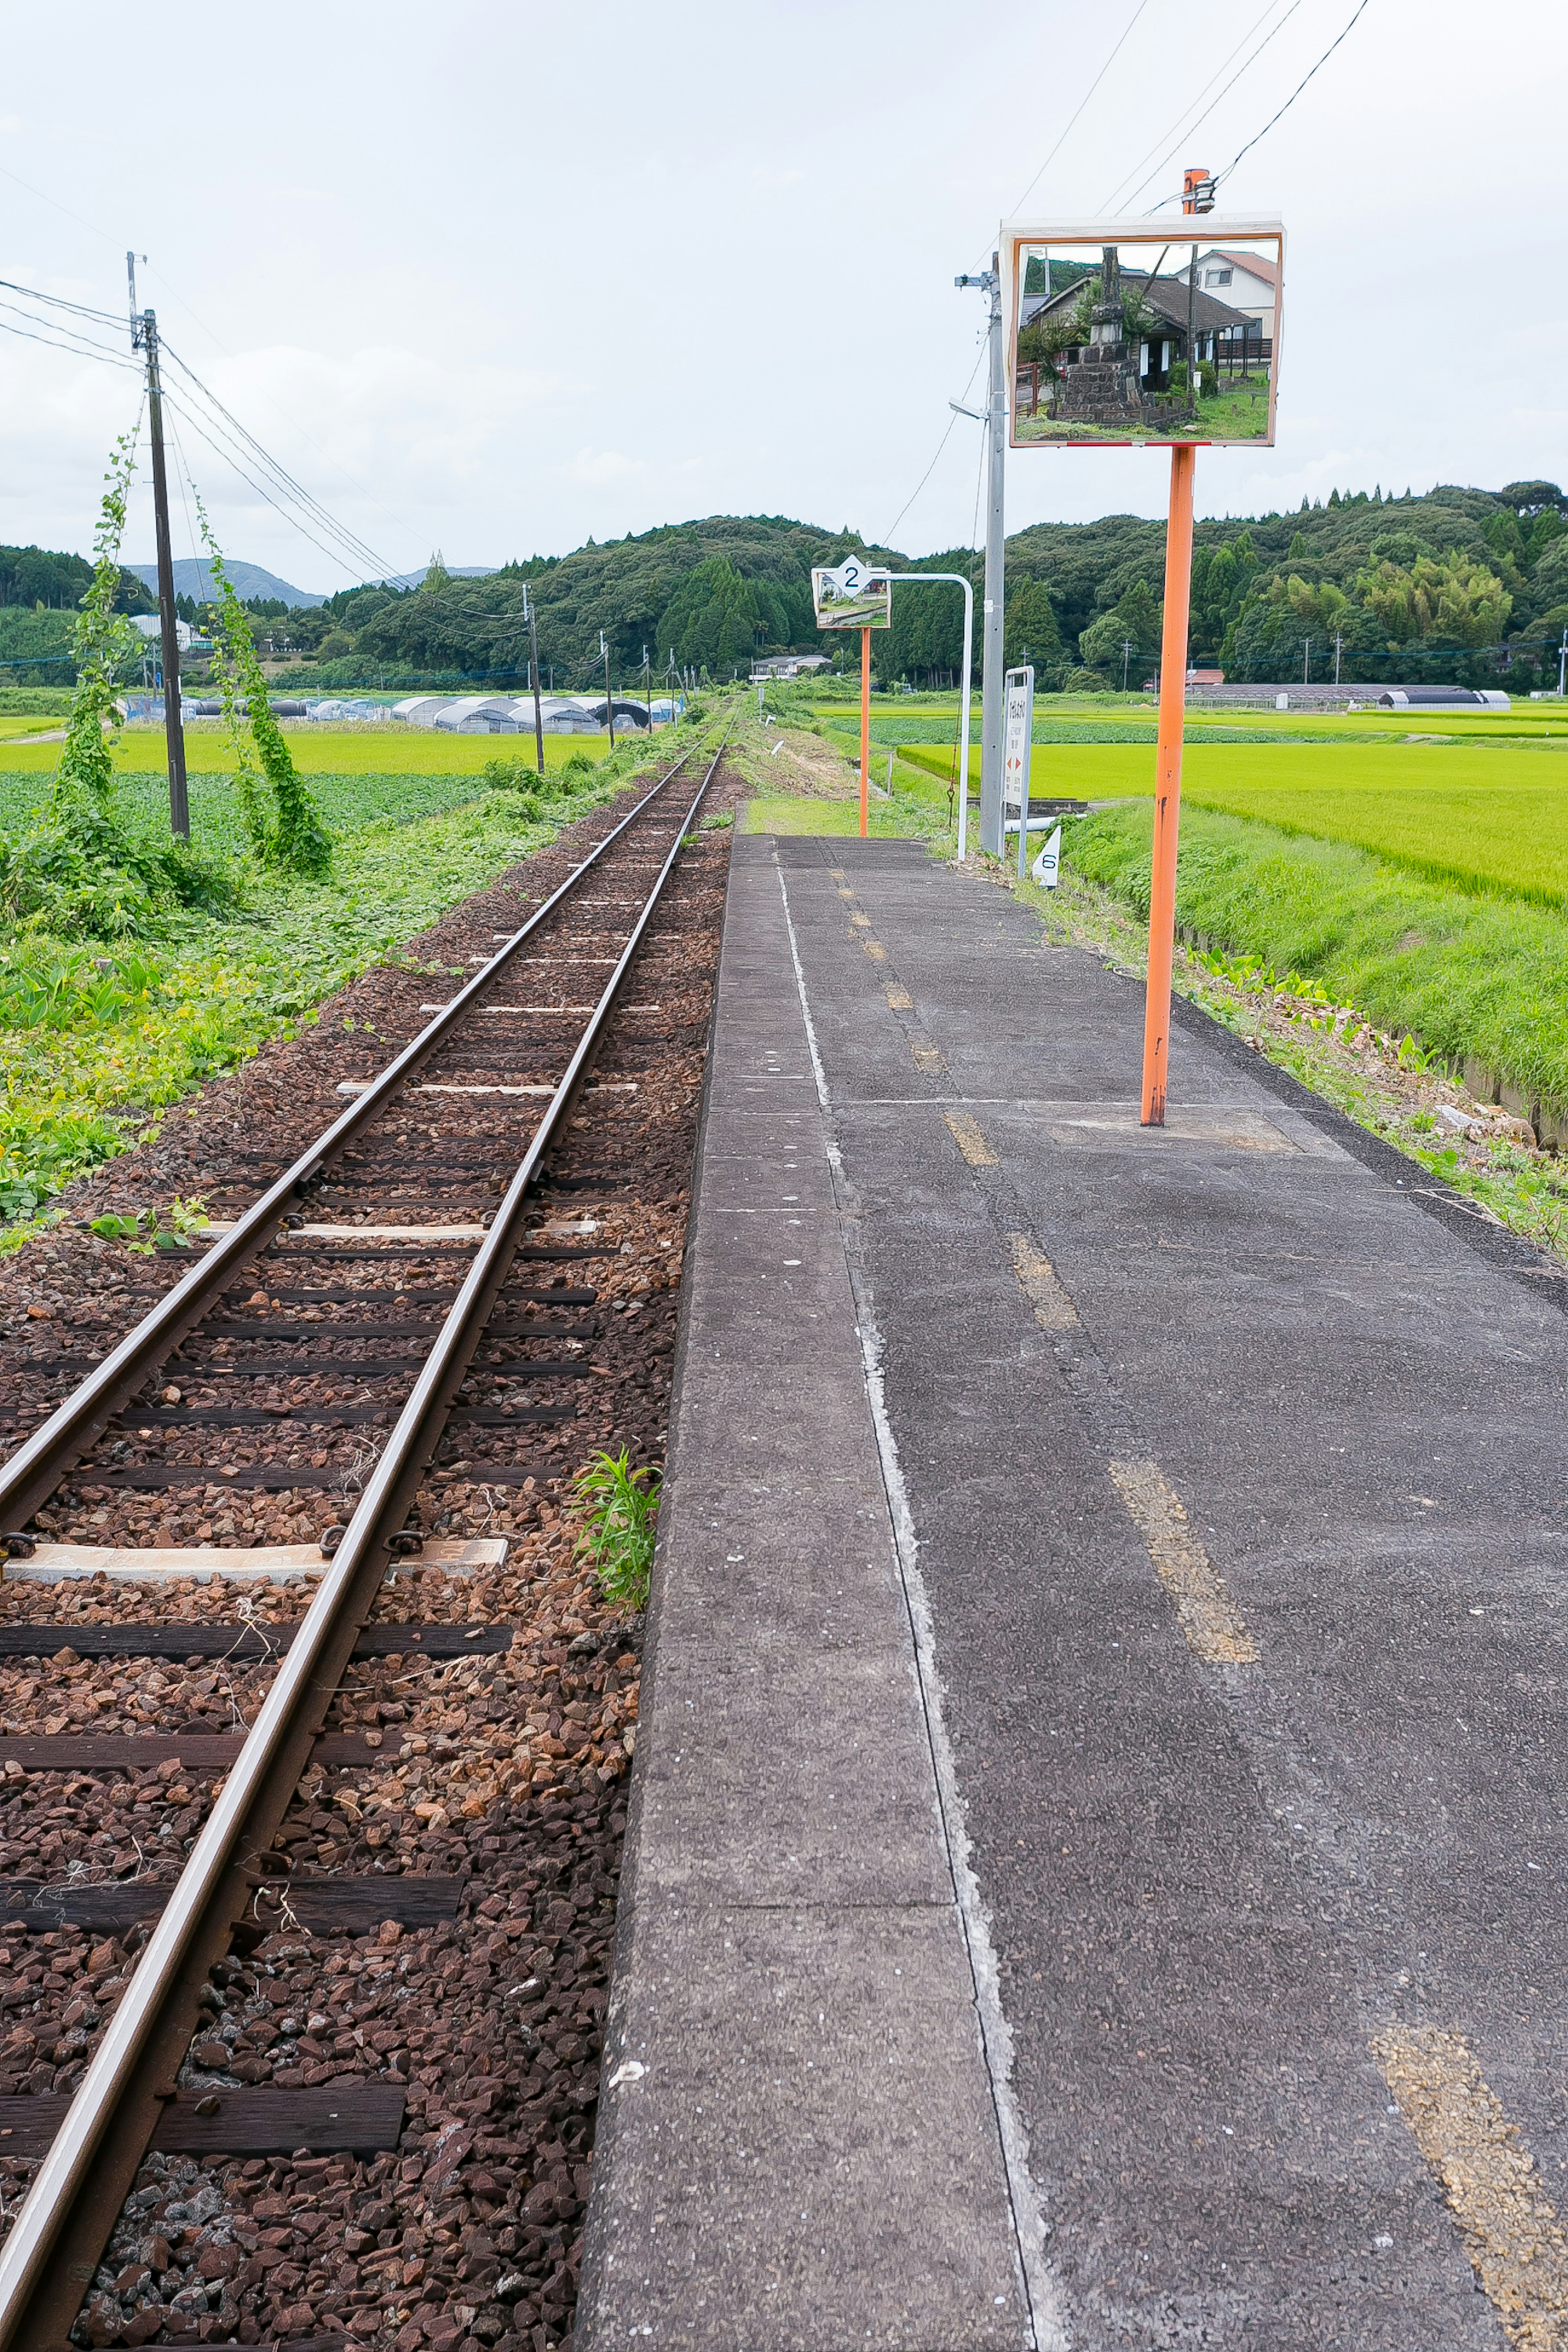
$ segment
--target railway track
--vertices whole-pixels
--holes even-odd
[[[34,1772],[79,1772],[118,1822],[102,1773],[185,1804],[184,1867],[124,1874],[0,1884],[5,1916],[69,1957],[94,1933],[109,1938],[84,1959],[144,1947],[118,1969],[74,1964],[85,1991],[53,2052],[90,2047],[75,2095],[0,2095],[0,2162],[42,2158],[0,2252],[0,2347],[60,2347],[75,2325],[79,2342],[259,2339],[230,2301],[221,2229],[214,2277],[180,2312],[158,2299],[158,2232],[126,2320],[108,2296],[85,2330],[79,2315],[151,2148],[319,2164],[321,2149],[394,2162],[411,2059],[393,2043],[388,2081],[320,2082],[254,2088],[270,2063],[245,2063],[269,1988],[243,1958],[275,1935],[450,1934],[458,1883],[417,1865],[394,1878],[293,1870],[285,1816],[333,1765],[372,1769],[409,1706],[364,1695],[460,1676],[464,1694],[487,1689],[476,1662],[506,1657],[513,1630],[487,1622],[371,1623],[390,1572],[481,1573],[504,1559],[506,1542],[443,1532],[442,1493],[506,1498],[513,1527],[537,1508],[600,1374],[602,1219],[531,1227],[542,1195],[613,1194],[616,1171],[569,1173],[574,1122],[637,1101],[636,1055],[601,1072],[596,1058],[615,1018],[660,1007],[628,1003],[627,980],[647,969],[658,911],[717,769],[723,746],[682,761],[603,838],[445,1003],[421,1003],[422,1024],[374,1076],[340,1081],[343,1107],[329,1127],[210,1235],[196,1264],[84,1372],[51,1337],[30,1351],[36,1378],[69,1385],[0,1470],[0,1529],[22,1576],[87,1572],[110,1556],[41,1538],[36,1514],[80,1534],[153,1496],[178,1536],[181,1496],[215,1518],[247,1494],[284,1511],[297,1541],[199,1554],[231,1575],[319,1575],[316,1598],[297,1622],[241,1603],[234,1622],[183,1622],[167,1610],[68,1630],[62,1675],[88,1673],[92,1657],[181,1662],[201,1713],[154,1732],[145,1692],[110,1732],[46,1717],[44,1732],[0,1738],[7,1790]],[[510,2325],[526,2300],[466,2310],[475,2346],[552,2341],[562,2297],[528,2331]],[[336,2331],[364,2336],[367,2306],[384,2328],[405,2305],[356,2286]],[[142,1538],[132,1568],[188,1575],[194,1556]],[[35,1621],[0,1627],[0,1655],[36,1659],[45,1636]],[[398,2343],[458,2341],[439,2315],[405,2320]],[[56,1971],[34,1960],[16,1980],[47,2006]],[[593,1702],[613,1717],[616,1671],[598,1668]],[[223,1774],[204,1821],[188,1785]],[[569,1715],[568,1644],[550,1668]],[[216,1685],[234,1720],[221,1729],[206,1699]],[[530,1887],[566,1882],[547,1858]]]

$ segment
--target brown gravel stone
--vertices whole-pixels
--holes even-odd
[[[600,1257],[553,1270],[599,1293],[583,1416],[528,1445],[542,1463],[530,1487],[486,1483],[505,1433],[470,1427],[458,1462],[433,1473],[416,1509],[426,1529],[510,1537],[506,1569],[468,1581],[417,1568],[382,1591],[377,1620],[516,1624],[511,1651],[440,1662],[412,1653],[355,1663],[334,1702],[328,1727],[374,1727],[383,1745],[367,1765],[308,1772],[278,1842],[295,1869],[458,1877],[460,1916],[449,1924],[306,1937],[284,1924],[214,1971],[213,2005],[181,2072],[185,2085],[394,2077],[408,2085],[401,2146],[377,2158],[146,2158],[75,2332],[78,2343],[257,2342],[330,2335],[407,2352],[536,2352],[569,2335],[586,2199],[625,1805],[639,1691],[639,1627],[605,1608],[575,1559],[567,1481],[599,1444],[661,1461],[696,1122],[729,837],[719,833],[686,857],[627,1001],[659,1004],[660,1021],[624,1012],[599,1057],[604,1072],[637,1071],[637,1095],[589,1097],[555,1160],[541,1225],[594,1222]],[[270,1048],[71,1197],[80,1214],[205,1189],[217,1213],[232,1213],[263,1181],[237,1145],[300,1148],[337,1108],[336,1080],[376,1066],[444,966],[463,964],[567,868],[566,842],[469,903],[416,945],[420,969],[368,974],[296,1043]],[[15,1775],[0,1782],[0,1870],[9,1875],[174,1878],[211,1801],[214,1785],[181,1769]],[[139,1259],[69,1229],[0,1265],[0,1419],[19,1431],[70,1382],[35,1371],[34,1357],[101,1349],[180,1272],[175,1261]],[[79,1659],[0,1659],[0,1729],[225,1730],[253,1718],[274,1669],[210,1661]],[[0,2091],[70,2089],[95,2047],[145,1938],[24,1932],[0,1927]],[[312,1538],[321,1497],[202,1488],[151,1496],[96,1484],[89,1466],[37,1524],[72,1541],[240,1544]],[[7,1584],[0,1602],[12,1622],[234,1622],[236,1591],[195,1582],[127,1588],[100,1580],[61,1587]],[[382,1310],[393,1296],[384,1265],[337,1261],[325,1280]],[[246,1588],[245,1612],[262,1623],[298,1617],[307,1597],[297,1584]],[[438,1286],[451,1265],[408,1253],[395,1271],[405,1288]],[[210,1402],[222,1388],[184,1369],[164,1401]],[[34,2168],[0,2154],[0,2192],[10,2213]],[[272,1260],[256,1312],[285,1286]],[[515,1286],[537,1287],[552,1267],[531,1262]],[[324,1281],[291,1260],[288,1287]]]

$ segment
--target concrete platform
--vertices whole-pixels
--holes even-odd
[[[1558,1273],[1194,1014],[1179,1022],[1166,1134],[1136,1126],[1142,985],[1057,947],[1009,897],[900,844],[739,840],[731,875],[578,2347],[645,2340],[695,2347],[1246,2347],[1262,2352],[1468,2352],[1568,2340],[1568,2039],[1559,1987],[1563,1943],[1564,1286]]]

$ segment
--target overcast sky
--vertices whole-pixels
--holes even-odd
[[[974,526],[978,427],[950,415],[978,360],[982,298],[951,282],[976,266],[1059,140],[1025,208],[1029,219],[1081,218],[1163,163],[1133,210],[1178,187],[1181,164],[1228,165],[1352,16],[1353,0],[1148,0],[1074,126],[1067,127],[1132,15],[1135,0],[1093,9],[999,0],[982,12],[903,0],[556,7],[317,2],[168,19],[82,0],[71,9],[9,10],[0,140],[0,277],[121,313],[127,245],[151,257],[139,282],[173,348],[272,455],[389,567],[494,562],[717,511],[765,512],[852,527],[915,552],[969,541]],[[1568,376],[1558,133],[1567,95],[1561,0],[1521,0],[1483,17],[1450,0],[1371,0],[1339,50],[1226,185],[1224,210],[1280,214],[1289,232],[1278,449],[1199,457],[1199,509],[1242,514],[1346,488],[1567,477]],[[0,333],[0,540],[87,549],[108,445],[136,415],[134,375]],[[1168,461],[1157,453],[1055,451],[1009,458],[1008,525],[1163,508]],[[226,549],[317,591],[359,575],[303,537],[183,425],[182,450]],[[1279,29],[1205,122],[1186,131],[1206,83],[1218,92],[1274,26]],[[153,540],[144,470],[125,551],[150,560]],[[175,555],[193,551],[176,497]]]

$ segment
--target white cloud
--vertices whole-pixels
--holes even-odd
[[[290,471],[398,570],[441,546],[452,562],[551,551],[725,507],[886,530],[926,469],[975,359],[976,297],[953,291],[1060,133],[1116,37],[1101,14],[1005,1],[953,46],[951,10],[933,0],[805,1],[723,19],[695,0],[657,13],[617,0],[590,16],[467,6],[455,38],[433,43],[416,0],[384,0],[370,47],[356,11],[318,10],[308,72],[288,43],[256,49],[246,24],[216,20],[195,51],[117,50],[117,107],[107,116],[5,117],[6,165],[68,209],[6,184],[8,275],[121,316],[127,242],[153,254],[139,288],[175,347]],[[1556,252],[1555,149],[1526,128],[1563,111],[1565,49],[1555,0],[1517,0],[1505,41],[1479,42],[1458,0],[1389,0],[1367,16],[1231,184],[1236,205],[1280,210],[1291,229],[1279,448],[1269,457],[1200,458],[1200,508],[1283,507],[1320,489],[1557,473],[1567,311]],[[134,383],[0,334],[0,534],[86,546],[109,443],[134,410]],[[1146,12],[1030,203],[1079,217],[1166,131],[1236,38],[1226,0]],[[1056,454],[1009,462],[1009,521],[1163,509],[1166,470],[1158,457]],[[1222,164],[1290,93],[1332,29],[1304,8],[1181,154]],[[185,440],[226,544],[310,588],[345,577],[216,459]],[[60,88],[121,23],[110,0],[80,0],[74,11],[26,11],[6,29],[12,87]],[[975,433],[960,426],[899,532],[911,551],[965,541],[973,517]],[[835,174],[845,155],[864,158],[871,184],[847,197]],[[182,135],[148,144],[153,106]]]

